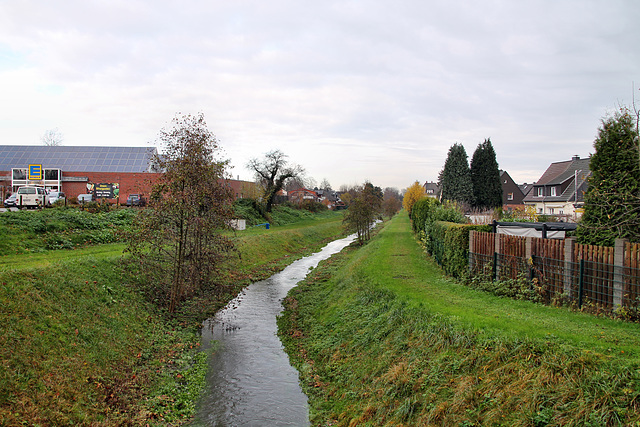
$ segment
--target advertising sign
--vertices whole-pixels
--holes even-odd
[[[94,184],[93,189],[93,193],[96,199],[99,198],[106,198],[111,199],[119,197],[119,183],[100,183],[98,184]]]

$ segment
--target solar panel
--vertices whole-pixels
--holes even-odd
[[[0,145],[0,171],[10,171],[13,167],[26,168],[30,164],[42,164],[44,168],[59,168],[64,171],[83,172],[140,172],[148,169],[151,156],[156,152],[156,148],[144,147],[101,147],[79,146],[30,146]]]

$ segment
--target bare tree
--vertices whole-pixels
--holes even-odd
[[[382,208],[383,212],[386,216],[391,217],[397,213],[402,207],[403,198],[398,189],[392,187],[388,187],[384,189],[383,196]]]
[[[275,150],[266,153],[263,159],[251,159],[247,167],[254,171],[258,182],[263,185],[264,191],[265,212],[271,212],[274,199],[277,194],[283,187],[285,183],[288,179],[299,177],[304,173],[304,169],[298,165],[290,165],[287,160],[288,156],[279,150]]]
[[[45,131],[41,138],[42,144],[46,146],[57,146],[61,145],[64,139],[62,133],[56,128]]]
[[[292,177],[286,180],[285,185],[284,183],[283,187],[286,192],[305,188],[309,188],[307,180],[302,177],[303,176],[299,176],[297,177]]]
[[[331,185],[327,179],[325,178],[323,178],[320,184],[320,186],[319,188],[327,191],[331,191],[332,189]]]

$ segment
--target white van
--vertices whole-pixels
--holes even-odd
[[[43,187],[29,186],[24,186],[18,188],[16,195],[16,204],[18,208],[27,207],[42,207],[45,205],[46,197],[46,191]]]

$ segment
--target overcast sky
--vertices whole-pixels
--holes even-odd
[[[490,0],[298,1],[188,0],[63,0],[55,2],[24,0],[0,0],[0,144],[39,145],[44,132],[55,127],[64,135],[64,145],[152,145],[162,127],[167,127],[176,113],[203,113],[233,167],[232,176],[253,179],[245,166],[249,159],[280,148],[318,182],[326,179],[335,187],[367,181],[382,187],[406,188],[415,181],[436,180],[451,144],[463,143],[470,159],[478,144],[491,137],[499,165],[519,183],[536,181],[551,162],[568,160],[574,155],[589,156],[602,116],[632,102],[633,86],[640,101],[640,2],[636,0]]]

